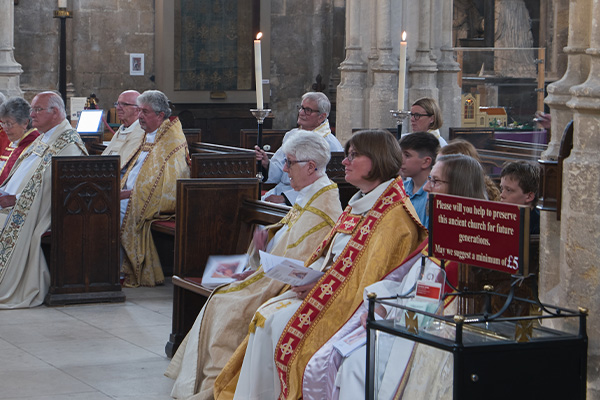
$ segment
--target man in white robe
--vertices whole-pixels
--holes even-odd
[[[42,133],[19,158],[1,188],[0,205],[0,226],[2,230],[0,236],[0,308],[21,308],[41,305],[49,289],[50,279],[48,267],[40,246],[42,234],[50,228],[51,220],[51,161],[53,156],[69,156],[88,155],[80,137],[67,120],[63,100],[56,92],[42,92],[33,99],[31,106],[32,125]]]
[[[300,130],[313,131],[317,133],[325,139],[329,145],[331,152],[340,152],[344,150],[339,141],[332,133],[327,119],[330,111],[331,105],[329,100],[325,94],[318,92],[308,92],[303,95],[301,105],[299,108],[297,123],[299,127],[291,130],[284,135],[283,143],[292,135]],[[266,155],[265,151],[255,146],[257,161],[261,161],[262,166],[265,173],[265,183],[275,183],[275,187],[262,196],[262,200],[278,203],[290,205],[294,204],[297,194],[291,186],[289,177],[287,173],[283,171],[285,154],[279,148],[270,160]]]
[[[127,90],[119,95],[118,100],[115,104],[117,116],[122,123],[121,125],[102,154],[103,155],[118,155],[121,157],[120,162],[121,176],[123,176],[125,168],[144,142],[145,134],[138,121],[138,107],[136,103],[140,93],[134,90]]]

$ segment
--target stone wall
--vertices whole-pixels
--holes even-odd
[[[100,107],[107,108],[116,100],[120,92],[127,89],[135,89],[141,92],[148,89],[162,89],[154,83],[155,69],[154,57],[155,35],[155,2],[151,0],[90,0],[82,1],[68,0],[68,9],[73,11],[73,19],[67,19],[67,80],[69,96],[88,96],[94,92],[98,98]],[[275,117],[273,127],[279,130],[295,126],[297,107],[302,94],[313,89],[317,76],[321,74],[323,90],[333,101],[339,76],[338,67],[344,55],[344,32],[345,2],[341,0],[313,0],[300,2],[295,0],[271,0],[271,101],[270,106]],[[14,8],[15,32],[15,59],[22,65],[21,86],[25,97],[30,101],[40,90],[58,90],[58,61],[60,21],[52,17],[57,5],[56,0],[41,0],[36,2],[22,1]],[[143,53],[145,57],[145,76],[129,76],[129,53]]]
[[[126,89],[134,88],[140,91],[154,88],[153,78],[154,18],[154,0],[88,0],[83,2],[77,1],[69,1],[69,10],[73,10],[73,18],[67,20],[67,80],[69,95],[86,97],[93,93],[98,97],[100,107],[107,108],[117,99],[119,93]],[[15,31],[15,59],[22,65],[21,86],[26,98],[30,99],[41,90],[58,90],[59,46],[60,20],[52,17],[57,5],[56,0],[42,0],[34,2],[21,1],[14,9]],[[129,53],[145,53],[145,76],[129,76]]]

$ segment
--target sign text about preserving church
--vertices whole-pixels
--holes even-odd
[[[523,223],[528,217],[528,209],[517,205],[438,194],[431,194],[429,199],[430,203],[430,241],[429,248],[434,257],[492,269],[512,274],[524,273],[523,268],[527,266],[523,254],[524,243],[528,243],[528,235],[523,235]]]

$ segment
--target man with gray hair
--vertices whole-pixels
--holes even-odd
[[[307,131],[313,131],[325,138],[329,145],[331,152],[336,152],[343,151],[343,148],[338,140],[332,133],[327,119],[331,108],[330,102],[326,95],[320,92],[307,92],[302,97],[302,101],[299,108],[297,123],[299,127],[287,132],[283,139],[284,142],[294,133],[299,129]],[[283,165],[284,153],[279,148],[270,161],[265,151],[255,146],[256,157],[258,161],[261,161],[265,177],[265,183],[272,183],[276,184],[275,188],[269,191],[263,196],[263,200],[279,203],[284,203],[290,205],[294,204],[297,194],[291,186],[288,174],[283,169]]]
[[[190,177],[190,165],[187,144],[179,118],[170,118],[171,111],[167,97],[161,92],[156,90],[148,90],[137,98],[139,124],[145,132],[145,140],[138,152],[131,159],[121,180],[121,241],[123,258],[121,268],[124,280],[124,285],[128,287],[153,286],[164,282],[164,276],[158,255],[150,231],[151,222],[158,220],[174,219],[176,200],[176,180]]]
[[[0,226],[2,230],[0,236],[0,308],[21,308],[41,305],[49,289],[50,277],[48,268],[40,246],[41,235],[50,228],[51,218],[51,161],[53,156],[74,156],[87,155],[86,149],[79,135],[71,126],[66,117],[65,107],[61,95],[48,91],[35,96],[31,105],[32,126],[42,133],[21,155],[1,188],[0,205]]]

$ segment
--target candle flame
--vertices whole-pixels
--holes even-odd
[[[260,40],[261,39],[263,35],[262,32],[259,32],[256,37],[256,40]]]
[[[403,31],[402,36],[402,41],[405,41],[406,39],[406,31]]]

